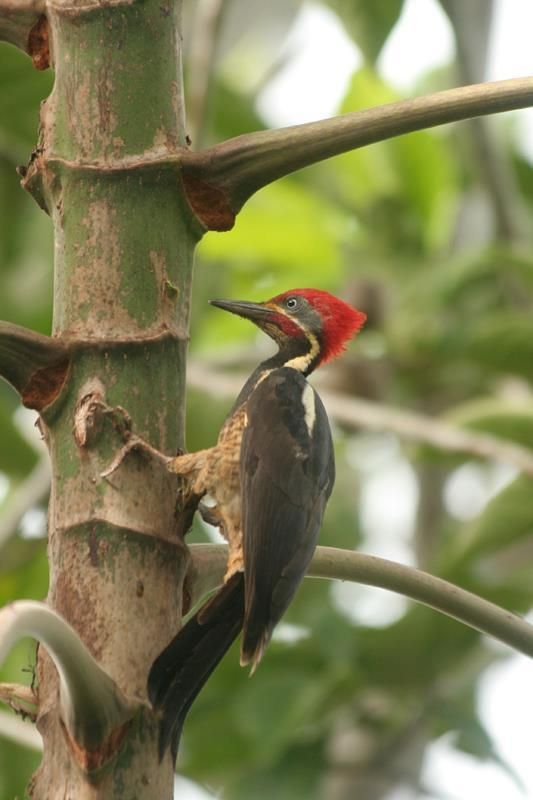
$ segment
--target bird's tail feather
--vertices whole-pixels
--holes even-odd
[[[242,628],[244,612],[244,579],[242,573],[236,573],[220,590],[179,632],[153,663],[148,680],[148,696],[154,708],[163,710],[160,726],[159,755],[161,760],[167,748],[171,746],[175,758],[183,726],[190,707],[208,679]]]
[[[271,638],[274,625],[265,624],[260,630],[253,626],[249,626],[247,619],[245,617],[243,637],[241,648],[240,665],[243,666],[251,665],[250,675],[254,674],[262,658]]]

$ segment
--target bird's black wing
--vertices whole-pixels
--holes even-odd
[[[240,663],[257,665],[276,625],[285,611],[305,573],[315,548],[326,504],[334,483],[334,456],[329,423],[321,400],[302,375],[294,369],[286,367],[274,370],[263,379],[251,394],[246,406],[247,420],[241,448],[242,521],[245,571],[245,619]]]

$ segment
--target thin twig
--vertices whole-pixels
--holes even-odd
[[[351,428],[392,432],[405,439],[430,445],[443,450],[471,454],[477,457],[509,463],[525,473],[533,475],[533,452],[523,446],[491,435],[465,430],[432,418],[380,404],[373,403],[322,388],[320,394],[331,417],[337,421]],[[245,376],[232,376],[207,369],[197,362],[191,361],[188,366],[187,377],[189,386],[223,398],[234,398],[246,380]]]
[[[533,105],[533,77],[524,77],[510,80],[471,85],[350,113],[324,120],[275,130],[260,131],[236,137],[199,152],[188,152],[183,155],[183,172],[189,201],[200,219],[211,230],[226,230],[233,227],[235,216],[252,194],[271,182],[297,170],[333,156],[392,137],[448,123],[525,107]]]
[[[476,595],[442,579],[417,569],[373,556],[344,549],[318,546],[308,572],[309,577],[323,578],[355,582],[390,590],[408,597],[456,619],[479,631],[495,638],[527,656],[533,657],[533,626],[520,617]],[[228,549],[226,545],[199,544],[190,546],[194,575],[202,575],[202,588],[204,592],[214,588],[222,582],[226,565]],[[195,590],[193,601],[199,599]]]
[[[35,721],[37,714],[37,708],[38,702],[37,697],[31,687],[25,685],[10,683],[0,683],[0,701],[6,704],[16,713]]]

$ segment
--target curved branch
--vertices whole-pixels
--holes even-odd
[[[93,752],[106,743],[113,734],[132,718],[135,706],[128,702],[109,675],[102,670],[72,627],[57,614],[44,604],[32,601],[19,601],[0,609],[0,662],[18,639],[28,636],[33,637],[44,644],[58,671],[60,680],[60,702],[62,719],[73,742],[83,749]]]
[[[40,411],[54,400],[63,385],[69,365],[69,349],[58,340],[32,331],[23,327],[7,322],[0,322],[0,376],[6,379],[20,394],[23,402],[26,406]]]
[[[371,402],[330,390],[321,389],[320,394],[328,412],[332,418],[351,428],[363,428],[378,431],[390,431],[403,438],[452,452],[469,453],[477,457],[492,459],[507,463],[528,474],[533,475],[533,452],[525,447],[495,436],[463,429],[446,422],[381,404]],[[197,361],[191,361],[188,366],[187,375],[188,385],[216,396],[232,398],[238,394],[247,377],[231,375],[207,368]]]
[[[318,546],[308,572],[308,577],[312,577],[351,581],[386,589],[406,596],[458,620],[479,631],[495,638],[527,656],[533,657],[533,626],[518,616],[476,595],[442,579],[420,570],[384,559],[344,549]],[[202,573],[201,585],[203,591],[212,589],[222,582],[227,560],[227,545],[190,545],[194,575]],[[193,600],[198,598],[196,591]]]
[[[189,152],[183,154],[183,172],[185,189],[192,208],[207,228],[213,230],[230,230],[236,215],[251,195],[269,183],[294,171],[339,154],[389,138],[443,124],[533,105],[533,77],[515,79],[467,86],[350,113],[324,120],[275,130],[260,131],[234,138],[197,153]]]

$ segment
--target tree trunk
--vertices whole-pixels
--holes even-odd
[[[53,3],[46,8],[55,76],[54,91],[42,107],[40,140],[23,183],[53,219],[55,238],[54,337],[70,345],[69,358],[45,370],[46,392],[38,384],[33,405],[41,409],[41,425],[51,453],[53,480],[49,519],[50,605],[71,623],[100,664],[128,697],[146,700],[146,677],[152,661],[177,629],[186,559],[175,514],[176,488],[172,478],[159,466],[133,453],[107,481],[100,474],[121,442],[120,428],[125,422],[120,413],[106,412],[105,406],[127,408],[134,430],[171,455],[183,442],[184,379],[193,249],[199,234],[181,190],[179,160],[184,141],[180,47],[180,3],[175,0],[147,0],[143,3]],[[44,759],[30,787],[33,798],[172,798],[173,766],[169,755],[161,767],[157,764],[156,723],[148,706],[97,751],[80,751],[59,721],[57,672],[42,648],[38,660],[39,727],[44,739]],[[112,769],[99,769],[115,758]]]

